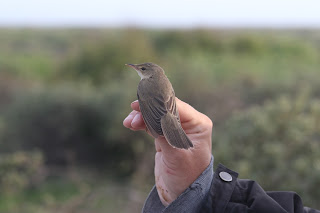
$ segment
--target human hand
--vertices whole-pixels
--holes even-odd
[[[196,110],[188,104],[176,98],[176,102],[180,117],[182,127],[189,138],[193,142],[194,146],[193,148],[187,150],[174,148],[168,143],[164,137],[159,137],[155,139],[155,146],[156,150],[155,161],[155,179],[157,191],[160,199],[163,205],[167,206],[172,202],[194,182],[207,167],[209,165],[211,158],[211,153],[212,121],[205,115]],[[139,107],[138,101],[135,101],[130,105],[133,110],[123,122],[123,125],[128,128],[135,131],[140,130],[146,130],[146,128]]]

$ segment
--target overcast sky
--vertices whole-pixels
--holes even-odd
[[[49,0],[2,0],[0,5],[0,26],[85,26],[90,27],[101,26],[114,27],[129,26],[152,27],[197,27],[201,26],[222,27],[311,27],[320,28],[320,0],[218,0],[159,0],[155,1],[151,0]]]

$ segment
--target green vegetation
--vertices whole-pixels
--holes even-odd
[[[267,190],[293,190],[300,194],[306,205],[319,209],[320,163],[320,47],[318,31],[218,30],[170,30],[164,31],[128,29],[0,29],[0,212],[97,212],[140,212],[143,203],[153,183],[153,164],[154,150],[152,138],[143,133],[132,132],[122,127],[122,120],[130,111],[130,104],[136,97],[136,89],[139,78],[135,72],[123,65],[127,63],[138,63],[151,61],[160,65],[164,68],[176,91],[176,95],[210,117],[214,122],[213,152],[216,163],[220,162],[240,173],[240,177],[255,179]]]
[[[318,205],[317,200],[320,196],[319,190],[313,190],[319,187],[320,167],[319,155],[320,145],[319,141],[320,135],[320,101],[311,99],[307,94],[302,94],[295,98],[281,97],[273,101],[268,101],[262,106],[252,108],[244,112],[238,112],[226,123],[224,131],[228,132],[228,135],[219,132],[216,147],[216,158],[238,171],[242,177],[258,180],[265,189],[273,191],[275,187],[279,190],[299,192],[307,204],[314,206]],[[228,147],[233,147],[233,149],[228,149]]]

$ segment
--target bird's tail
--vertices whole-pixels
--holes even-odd
[[[162,117],[161,120],[161,127],[164,135],[166,139],[172,147],[183,149],[188,149],[193,146],[193,144],[186,134],[182,128],[180,123],[176,117],[172,114],[168,113]]]

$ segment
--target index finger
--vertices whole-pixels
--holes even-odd
[[[131,108],[136,111],[139,111],[140,113],[140,109],[138,100],[136,100],[131,103]]]

